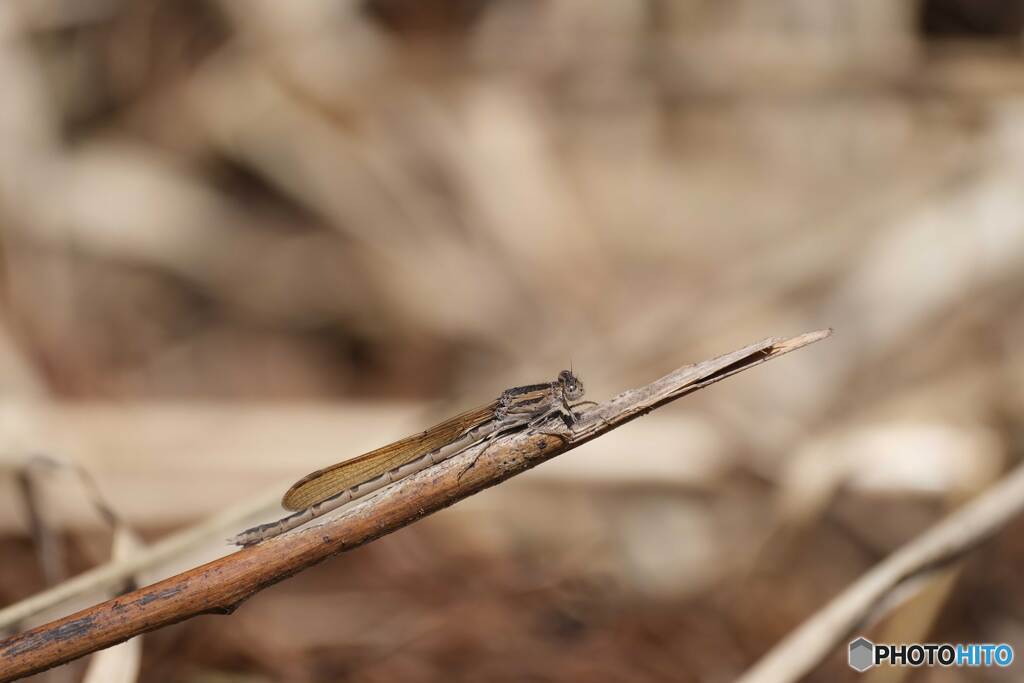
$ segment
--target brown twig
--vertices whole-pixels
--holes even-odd
[[[115,591],[140,574],[152,571],[200,547],[208,545],[213,539],[223,538],[227,533],[226,529],[236,529],[258,512],[264,512],[280,500],[279,491],[273,498],[263,496],[229,507],[193,526],[170,535],[122,559],[113,560],[83,572],[57,585],[0,609],[0,636],[12,633],[25,621],[60,604],[73,600],[79,600],[90,593]]]
[[[360,546],[520,473],[673,400],[783,354],[827,337],[830,331],[824,330],[789,338],[770,338],[720,357],[683,367],[645,387],[625,392],[587,412],[571,431],[558,425],[559,432],[526,431],[494,442],[486,449],[475,448],[400,481],[332,519],[312,527],[285,534],[0,642],[0,683],[55,666],[151,630],[204,613],[229,613],[252,594],[338,553]]]

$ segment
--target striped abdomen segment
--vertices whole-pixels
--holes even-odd
[[[352,501],[370,494],[389,484],[409,476],[451,457],[509,425],[500,420],[490,420],[470,430],[454,441],[385,472],[373,478],[357,484],[279,520],[244,530],[230,541],[237,545],[251,545],[299,527],[316,518],[334,510]]]

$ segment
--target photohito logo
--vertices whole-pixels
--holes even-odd
[[[849,643],[848,658],[848,665],[860,673],[880,664],[888,664],[894,666],[988,667],[993,666],[1006,667],[1013,663],[1014,657],[1014,648],[1008,644],[976,643],[965,644],[935,643],[877,644],[863,637],[859,637]]]

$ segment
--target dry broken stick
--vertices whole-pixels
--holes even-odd
[[[236,529],[247,520],[278,502],[280,495],[276,491],[272,497],[266,495],[225,508],[195,525],[170,535],[120,560],[114,560],[85,571],[59,584],[0,610],[0,637],[13,633],[25,621],[66,602],[99,592],[114,592],[136,576],[152,570],[222,537],[227,529]]]
[[[843,646],[855,630],[881,618],[899,602],[889,600],[904,588],[916,588],[937,571],[948,566],[993,536],[1024,513],[1024,466],[1019,466],[998,483],[889,556],[861,577],[781,641],[739,679],[739,683],[791,683],[803,679],[838,647]]]
[[[559,427],[525,431],[465,451],[448,460],[399,481],[330,520],[307,529],[293,531],[0,642],[0,683],[35,673],[155,629],[204,613],[230,613],[250,595],[333,555],[365,544],[597,437],[664,404],[764,362],[827,337],[829,329],[787,338],[770,338],[716,358],[681,368],[642,388],[626,391],[586,412],[571,430]]]

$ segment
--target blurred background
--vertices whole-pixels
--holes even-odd
[[[229,552],[223,539],[249,524],[277,518],[280,491],[306,472],[393,440],[515,385],[546,380],[571,363],[595,400],[763,338],[834,326],[833,338],[718,384],[426,520],[259,593],[230,617],[200,617],[143,637],[139,680],[160,682],[453,681],[730,681],[868,568],[1000,477],[1024,451],[1024,3],[1019,0],[657,0],[607,3],[532,1],[11,0],[0,5],[0,597],[5,606],[110,559],[111,531],[69,464],[85,469],[110,507],[148,543],[239,509],[229,526],[136,577],[145,583]],[[975,551],[941,583],[863,634],[876,639],[1024,643],[1024,523]],[[875,671],[873,681],[1016,681],[1016,673],[981,670]],[[841,647],[809,680],[854,680]],[[103,599],[98,591],[15,625],[23,628]],[[86,662],[76,662],[44,680],[78,681]]]

